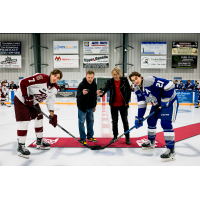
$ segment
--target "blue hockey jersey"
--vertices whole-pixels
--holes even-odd
[[[165,101],[171,101],[172,104],[176,99],[178,99],[176,94],[175,87],[174,83],[168,80],[160,78],[158,78],[154,76],[148,76],[150,77],[143,78],[143,87],[137,86],[136,85],[135,92],[137,96],[138,104],[138,117],[142,118],[144,115],[146,110],[147,104],[148,103],[152,104],[153,106],[156,105],[161,105],[161,98],[165,98]]]
[[[183,83],[180,83],[178,87],[178,89],[183,89],[185,87]]]
[[[193,88],[193,84],[191,83],[186,82],[185,84],[185,88],[188,89],[192,90]]]

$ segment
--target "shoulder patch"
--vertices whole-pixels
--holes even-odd
[[[43,79],[43,76],[41,75],[39,75],[35,77],[37,78],[35,79],[39,80]]]
[[[144,78],[143,83],[144,87],[151,87],[149,86],[153,85],[154,81],[155,83],[155,78],[153,76],[149,76],[149,77]]]

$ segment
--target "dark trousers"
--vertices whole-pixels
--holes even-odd
[[[129,130],[129,126],[127,116],[128,118],[128,106],[118,106],[116,107],[112,106],[111,109],[112,125],[113,134],[116,139],[118,135],[118,110],[120,113],[124,128],[124,132],[127,132],[125,131]],[[125,138],[129,138],[129,133],[128,133],[124,135],[127,137]]]

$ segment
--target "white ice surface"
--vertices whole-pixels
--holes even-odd
[[[144,151],[140,148],[107,148],[103,150],[93,151],[86,148],[52,148],[48,151],[38,150],[35,148],[27,148],[32,152],[29,159],[22,158],[17,155],[17,128],[18,124],[15,120],[15,114],[13,105],[9,108],[2,106],[0,109],[0,166],[79,166],[200,166],[200,135],[192,137],[176,143],[176,161],[166,162],[161,162],[160,155],[165,152],[165,148],[157,148],[153,150]],[[55,112],[58,116],[58,123],[76,137],[79,137],[78,124],[78,114],[76,105],[55,105]],[[176,122],[172,124],[174,128],[180,127],[200,122],[200,109],[195,109],[194,106],[180,106]],[[98,106],[94,114],[94,131],[95,133],[94,137],[102,137],[102,133],[104,133],[104,137],[112,137],[112,129],[111,122],[110,107],[106,105],[106,111],[110,128],[102,129],[102,125],[107,123],[101,121],[106,119],[102,117],[103,113],[102,106]],[[58,127],[54,128],[49,123],[48,119],[44,117],[44,137],[71,137]],[[30,121],[26,142],[26,147],[36,139],[34,131],[34,121]],[[130,136],[133,137],[138,137],[147,135],[147,123],[144,121],[144,126],[139,129],[132,129]],[[129,125],[131,128],[134,124],[135,117],[137,114],[137,106],[130,106],[128,113]],[[123,127],[120,116],[119,118],[119,130],[120,136],[123,132]],[[163,131],[162,130],[159,119],[157,127],[157,132]],[[48,115],[46,105],[41,105],[42,110]],[[146,114],[147,116],[149,113],[150,107],[148,106]]]

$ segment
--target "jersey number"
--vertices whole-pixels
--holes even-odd
[[[157,87],[163,87],[164,82],[158,80],[156,84]]]

